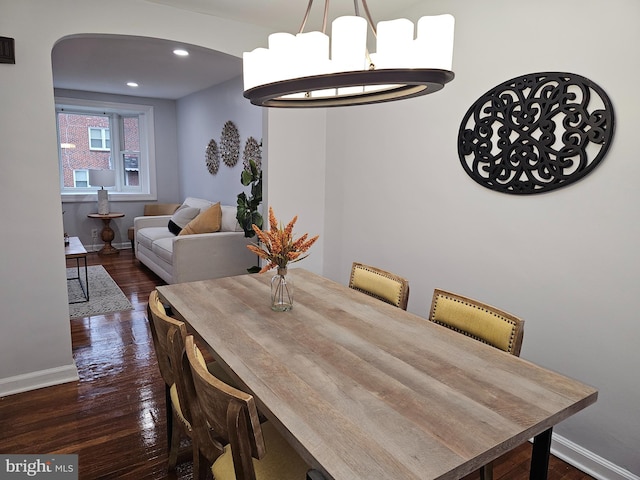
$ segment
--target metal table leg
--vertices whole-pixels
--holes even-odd
[[[76,257],[76,271],[77,269],[76,277],[66,279],[68,280],[78,280],[82,291],[84,295],[85,300],[82,300],[68,303],[72,304],[79,303],[84,303],[89,301],[89,293],[88,272],[87,259],[85,255],[83,258],[84,259],[85,281],[85,285],[83,285],[81,280],[80,273],[80,267],[79,263],[80,257]]]
[[[534,439],[531,463],[530,472],[530,480],[547,480],[551,441],[552,437],[552,428],[549,429],[536,436]]]

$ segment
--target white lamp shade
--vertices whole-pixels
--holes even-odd
[[[95,170],[91,169],[93,170],[89,170],[89,184],[94,187],[98,186],[103,187],[107,187],[114,186],[116,182],[115,170]]]
[[[268,73],[271,66],[269,62],[269,50],[265,48],[257,48],[252,51],[243,53],[243,63],[244,89],[246,90],[262,84],[269,83]]]
[[[330,69],[329,62],[330,40],[328,35],[317,31],[313,31],[306,33],[300,33],[296,35],[296,53],[295,60],[298,65],[299,72],[299,76],[311,76],[325,73]]]
[[[97,186],[104,187],[97,191],[98,209],[98,214],[109,214],[108,191],[103,188],[113,186],[116,184],[115,170],[89,170],[89,184],[95,187]]]
[[[427,16],[419,19],[417,24],[416,55],[419,65],[415,66],[422,68],[436,68],[448,70],[452,70],[452,63],[454,39],[455,18],[451,15],[445,14],[436,16]]]
[[[296,77],[295,72],[295,64],[291,62],[295,51],[295,36],[288,33],[280,32],[269,35],[268,41],[269,49],[269,59],[270,64],[267,68],[265,74],[268,82],[280,81]]]
[[[343,16],[335,19],[332,23],[331,56],[331,61],[336,72],[349,71],[357,71],[364,70],[366,65],[367,20],[362,17],[352,16]]]
[[[411,65],[411,58],[413,53],[414,31],[414,23],[406,19],[395,19],[397,20],[382,21],[377,24],[377,49],[374,63],[377,69],[398,68],[405,68]]]

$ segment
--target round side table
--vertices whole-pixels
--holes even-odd
[[[109,224],[112,219],[124,217],[125,213],[117,213],[102,214],[95,213],[87,214],[88,218],[100,219],[103,223],[103,227],[101,233],[101,238],[104,243],[103,247],[98,252],[99,255],[105,255],[118,254],[119,250],[111,245],[111,243],[115,237],[115,233]]]

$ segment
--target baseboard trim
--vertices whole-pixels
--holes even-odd
[[[587,474],[599,480],[640,480],[640,477],[622,468],[563,437],[554,433],[552,436],[551,453],[557,457],[577,468]]]
[[[103,244],[102,242],[98,242],[100,243],[83,245],[85,249],[86,249],[88,253],[96,253],[102,248]],[[131,244],[128,240],[127,242],[112,243],[112,246],[118,249],[118,250],[122,250],[131,249]]]
[[[0,379],[0,397],[11,395],[24,392],[46,387],[79,380],[79,378],[75,362],[72,364],[10,377],[4,379]]]

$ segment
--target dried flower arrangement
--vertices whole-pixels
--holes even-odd
[[[262,268],[259,273],[263,273],[273,268],[286,269],[288,264],[302,260],[309,255],[302,255],[307,252],[319,237],[318,235],[308,239],[308,234],[306,233],[297,239],[293,239],[293,228],[297,220],[297,214],[284,228],[282,223],[279,224],[273,212],[272,207],[269,207],[269,217],[270,231],[264,231],[254,224],[252,227],[261,243],[248,245],[247,248],[259,256],[259,257],[268,261]]]

